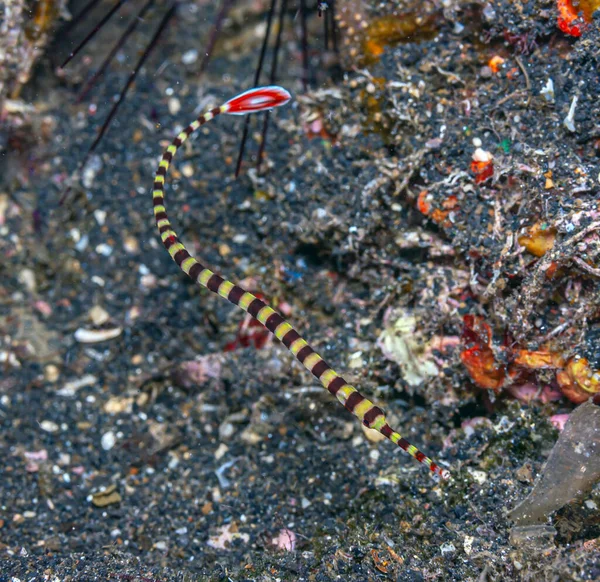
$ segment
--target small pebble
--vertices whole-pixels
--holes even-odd
[[[476,483],[477,482],[478,484],[482,484],[486,482],[487,478],[487,473],[483,471],[470,468],[468,468],[468,471]]]
[[[107,322],[110,317],[107,311],[97,305],[90,309],[88,314],[90,318],[94,325],[99,326]]]
[[[45,431],[50,433],[54,433],[58,432],[59,428],[58,424],[52,421],[48,420],[43,420],[40,424],[40,428]]]
[[[87,247],[89,243],[89,238],[87,234],[82,235],[84,236],[79,237],[75,245],[75,251],[76,249],[79,253],[80,252],[84,251]]]
[[[104,411],[109,414],[118,414],[123,413],[130,414],[132,411],[133,401],[133,397],[126,397],[116,396],[111,398],[105,403],[104,407]]]
[[[116,435],[111,431],[107,431],[101,438],[101,445],[104,451],[108,451],[112,449],[116,443]]]
[[[181,57],[181,61],[184,65],[188,65],[192,64],[196,62],[198,58],[198,52],[196,49],[192,49],[183,53]]]
[[[226,454],[229,449],[224,443],[221,443],[215,452],[215,460],[219,460]],[[228,425],[232,427],[231,423]]]
[[[189,178],[193,176],[194,172],[194,168],[192,164],[190,163],[185,163],[181,168],[181,172],[185,177]]]
[[[94,211],[94,216],[97,222],[102,227],[105,223],[107,212],[103,210],[99,209],[98,209]]]
[[[130,254],[135,254],[139,252],[139,244],[138,240],[134,237],[129,235],[124,238],[123,244],[125,251]]]
[[[101,157],[98,155],[92,155],[84,166],[82,174],[82,182],[85,188],[91,188],[94,182],[97,173],[101,170],[103,165]]]
[[[247,427],[240,435],[240,440],[244,443],[251,445],[255,445],[263,441],[263,437],[255,432],[251,427]]]
[[[179,112],[181,108],[181,104],[178,98],[174,97],[171,97],[168,101],[168,108],[171,115],[177,115]]]
[[[373,461],[377,461],[380,457],[380,452],[376,449],[374,449],[369,452],[369,458]]]
[[[54,383],[57,381],[60,375],[60,371],[58,367],[53,364],[48,364],[44,369],[44,377],[47,382]]]
[[[25,268],[20,271],[18,275],[18,281],[31,293],[35,293],[37,288],[36,280],[34,272],[30,268]]]
[[[112,254],[113,250],[111,246],[105,243],[100,243],[102,244],[97,245],[95,249],[96,253],[100,254],[100,255],[108,257]]]
[[[228,422],[225,422],[219,426],[219,438],[222,440],[229,440],[234,435],[235,431],[234,425]]]

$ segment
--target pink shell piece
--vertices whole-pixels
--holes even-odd
[[[278,535],[272,539],[273,545],[279,549],[286,551],[294,551],[296,546],[296,536],[294,532],[288,529],[281,529],[278,533]]]
[[[560,431],[562,431],[569,417],[569,414],[556,414],[558,415],[553,415],[550,419],[551,422],[554,426],[556,428]]]

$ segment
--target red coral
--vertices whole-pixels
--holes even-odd
[[[491,328],[481,317],[472,315],[465,315],[462,338],[465,348],[460,354],[461,360],[473,380],[479,387],[499,391],[504,384],[506,373],[503,365],[497,362],[491,346],[492,340]]]
[[[573,24],[573,22],[578,20],[578,11],[573,7],[572,0],[557,0],[557,7],[559,14],[557,21],[557,25],[561,31],[572,36],[580,37],[582,33],[581,28],[578,24]]]

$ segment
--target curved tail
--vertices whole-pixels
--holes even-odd
[[[221,106],[208,111],[201,115],[180,133],[164,153],[155,176],[153,191],[154,214],[163,244],[180,269],[198,284],[221,296],[248,313],[266,327],[321,383],[340,403],[366,426],[379,432],[445,480],[450,477],[449,472],[439,466],[390,427],[382,410],[371,402],[333,370],[329,365],[300,335],[282,316],[255,296],[210,270],[189,254],[173,229],[167,215],[164,200],[164,182],[169,167],[179,147],[202,125],[220,114],[244,114],[282,106],[292,97],[282,87],[270,86],[253,89],[239,95]]]

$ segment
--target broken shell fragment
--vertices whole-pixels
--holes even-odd
[[[101,491],[96,493],[92,495],[91,501],[94,506],[101,508],[105,507],[109,505],[120,503],[122,501],[122,497],[116,489],[116,485],[112,484],[107,487]]]
[[[81,343],[97,343],[113,339],[121,335],[122,331],[121,326],[116,328],[93,330],[81,328],[77,329],[74,335],[75,340]]]

